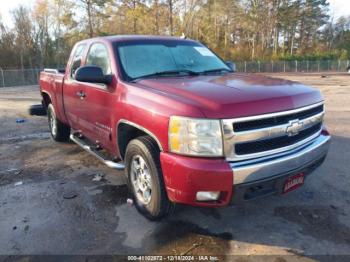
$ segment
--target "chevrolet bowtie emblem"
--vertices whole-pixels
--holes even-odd
[[[286,126],[286,131],[285,131],[288,136],[293,136],[298,135],[303,126],[303,122],[298,119],[295,120],[293,120],[289,121],[287,128]]]

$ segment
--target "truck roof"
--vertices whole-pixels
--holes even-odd
[[[183,41],[185,40],[190,41],[194,41],[195,40],[186,39],[178,37],[173,36],[169,36],[149,35],[113,35],[111,36],[106,36],[91,38],[80,41],[79,43],[94,41],[100,40],[108,42],[121,42],[137,40],[141,41],[144,40],[162,40],[166,41],[173,40]]]

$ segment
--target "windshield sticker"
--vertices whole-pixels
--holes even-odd
[[[210,50],[204,47],[194,47],[196,50],[197,51],[203,56],[215,56]]]

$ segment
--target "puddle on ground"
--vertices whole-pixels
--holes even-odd
[[[309,235],[317,239],[321,239],[341,244],[341,243],[350,244],[350,228],[343,224],[339,222],[338,217],[338,211],[336,207],[328,206],[311,207],[299,206],[292,206],[290,207],[279,207],[275,208],[274,213],[275,215],[283,218],[297,224],[301,226],[302,230],[302,233]]]
[[[96,188],[99,186],[88,186],[90,187],[85,186],[84,188],[88,194],[92,196],[103,193],[103,190],[101,189]]]
[[[41,133],[37,133],[25,135],[12,137],[7,137],[0,139],[0,142],[6,143],[7,142],[17,142],[26,140],[43,139],[47,139],[51,137],[50,133],[48,132],[45,132]]]
[[[213,208],[198,208],[199,212],[201,212],[203,215],[211,217],[217,220],[220,220],[221,219],[221,215],[219,211],[219,209]]]
[[[126,185],[112,185],[107,184],[103,185],[94,187],[90,187],[90,193],[88,190],[88,193],[94,195],[97,201],[114,205],[119,205],[126,204],[126,203],[128,196],[128,189]]]
[[[147,236],[147,240],[152,239],[153,243],[150,245],[158,247],[153,251],[157,254],[166,254],[177,255],[181,254],[188,255],[221,255],[228,253],[230,248],[230,240],[233,240],[233,235],[228,232],[222,232],[218,233],[212,232],[191,222],[179,220],[177,221],[165,221],[160,223],[154,231],[151,236]]]

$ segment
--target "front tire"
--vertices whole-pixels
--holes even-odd
[[[52,138],[56,141],[60,142],[64,142],[69,140],[70,132],[70,127],[61,122],[56,116],[55,110],[52,104],[49,104],[47,111],[48,118],[49,128]]]
[[[173,205],[168,199],[165,189],[159,157],[160,153],[158,147],[151,138],[147,136],[143,136],[133,140],[128,144],[125,155],[126,173],[128,180],[129,189],[133,196],[135,205],[138,211],[149,219],[152,220],[157,220],[167,215],[170,211]]]

